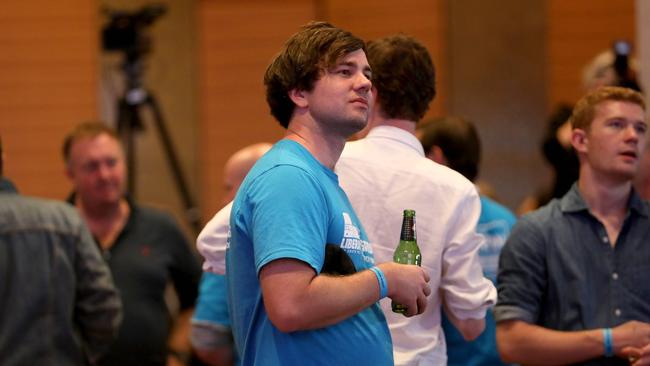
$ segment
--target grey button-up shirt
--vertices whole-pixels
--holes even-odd
[[[590,211],[575,184],[562,199],[554,200],[542,208],[522,218],[515,226],[501,254],[498,277],[498,302],[494,310],[496,322],[513,319],[518,319],[552,329],[564,331],[574,331],[617,326],[629,320],[650,321],[650,204],[641,200],[634,191],[630,196],[627,215],[615,246],[611,246],[604,226]],[[603,358],[585,363],[590,365],[617,364],[614,359]]]
[[[0,177],[0,365],[6,366],[23,365],[55,365],[59,366],[95,364],[106,351],[116,335],[121,319],[121,302],[112,280],[109,270],[83,221],[74,208],[64,203],[27,197],[19,196],[10,182]]]

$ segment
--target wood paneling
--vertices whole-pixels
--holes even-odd
[[[274,142],[282,136],[283,130],[270,114],[264,97],[263,74],[268,64],[289,36],[298,30],[300,26],[314,18],[315,11],[313,2],[296,0],[284,1],[280,4],[273,1],[216,1],[204,0],[198,2],[199,65],[200,83],[200,159],[202,210],[204,219],[208,219],[218,210],[223,190],[223,166],[229,156],[237,150],[249,144],[264,141]]]
[[[482,161],[479,179],[486,181],[494,187],[498,196],[507,206],[514,208],[522,198],[534,190],[541,180],[543,163],[540,155],[539,143],[546,113],[545,36],[544,0],[501,0],[496,7],[494,2],[479,0],[464,0],[450,2],[450,113],[465,117],[475,124],[482,141]]]
[[[46,1],[42,0],[22,1],[7,1],[0,3],[0,103],[0,134],[5,152],[5,174],[15,181],[22,193],[60,199],[66,196],[69,188],[63,173],[63,164],[60,151],[62,140],[66,132],[80,120],[97,117],[97,47],[96,24],[97,10],[95,1],[81,0]]]

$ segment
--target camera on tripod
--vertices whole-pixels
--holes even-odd
[[[105,12],[109,15],[109,20],[102,31],[102,46],[105,51],[121,51],[125,53],[128,60],[134,60],[151,51],[151,40],[143,31],[168,11],[166,5],[158,3],[146,5],[134,12],[106,9]]]

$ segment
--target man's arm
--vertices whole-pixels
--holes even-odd
[[[496,332],[498,349],[502,359],[508,363],[547,365],[569,364],[581,362],[603,356],[605,352],[603,329],[567,332],[553,330],[519,320],[506,320],[498,323]],[[624,348],[629,347],[642,347],[650,342],[650,324],[635,321],[631,321],[612,329],[613,352],[618,356],[625,357]]]
[[[181,311],[177,316],[168,339],[168,343],[169,353],[167,362],[167,366],[184,365],[188,364],[191,355],[190,332],[191,327],[190,322],[192,316],[193,310],[192,308]]]
[[[265,308],[272,323],[281,331],[288,332],[320,328],[337,323],[363,310],[378,301],[380,292],[377,278],[372,271],[366,270],[347,276],[339,276],[317,275],[311,266],[301,261],[293,259],[278,259],[267,264],[260,270],[260,279]],[[407,316],[413,316],[422,313],[426,307],[426,297],[432,292],[428,285],[429,276],[421,267],[391,263],[377,265],[384,274],[388,283],[388,296],[407,307]]]
[[[441,282],[441,292],[443,307],[448,318],[461,334],[465,340],[470,341],[478,337],[483,331],[485,327],[485,314],[488,308],[496,302],[496,289],[490,280],[484,277],[478,254],[479,247],[484,243],[484,237],[476,232],[476,226],[481,212],[480,199],[473,185],[468,184],[462,199],[457,206],[448,230],[448,236],[443,253],[443,270]]]
[[[210,366],[230,366],[234,364],[234,348],[232,334],[229,328],[223,327],[217,324],[207,324],[196,322],[192,323],[191,338],[191,342],[197,356],[202,362]]]

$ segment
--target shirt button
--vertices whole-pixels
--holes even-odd
[[[617,317],[620,317],[621,315],[621,311],[620,309],[616,309],[615,312],[614,312]]]
[[[609,241],[608,237],[606,236],[605,235],[602,239],[603,243],[608,243]]]
[[[612,278],[613,280],[617,280],[619,276],[618,275],[615,271],[613,274],[612,272]]]

